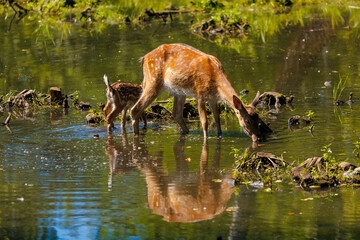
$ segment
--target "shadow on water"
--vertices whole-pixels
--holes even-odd
[[[148,207],[156,214],[162,216],[164,221],[171,222],[194,222],[213,219],[217,215],[223,213],[233,192],[232,180],[230,174],[221,174],[219,164],[221,153],[221,139],[217,140],[211,167],[209,164],[209,147],[207,141],[203,144],[198,171],[193,171],[189,169],[189,161],[198,161],[185,158],[185,151],[184,147],[186,136],[181,135],[174,145],[173,150],[175,158],[175,173],[170,174],[163,163],[163,153],[161,152],[155,155],[149,154],[143,136],[135,137],[132,143],[128,142],[126,133],[122,133],[122,141],[120,143],[111,136],[108,136],[106,144],[106,153],[109,158],[109,188],[111,188],[112,182],[112,178],[114,174],[121,175],[135,168],[139,169],[145,176],[148,194],[147,193]]]

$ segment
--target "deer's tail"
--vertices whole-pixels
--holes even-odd
[[[104,81],[107,87],[111,89],[112,88],[109,82],[108,78],[106,74],[104,74]]]
[[[104,81],[108,89],[108,92],[112,94],[114,94],[115,90],[114,89],[110,84],[108,78],[106,74],[104,74]]]

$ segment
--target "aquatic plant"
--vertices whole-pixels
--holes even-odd
[[[353,151],[353,154],[357,157],[355,158],[359,158],[360,156],[360,141],[357,141],[353,143],[355,147]]]
[[[344,80],[341,75],[340,73],[339,75],[339,80],[338,84],[334,86],[333,91],[333,99],[334,103],[335,103],[340,100],[340,98],[344,89],[345,89],[345,85],[348,79],[348,75]]]
[[[315,115],[314,111],[310,110],[306,113],[306,115],[305,116],[310,120],[312,121],[313,120]]]
[[[321,150],[323,153],[322,157],[326,160],[331,163],[336,162],[335,158],[332,151],[330,147],[331,147],[332,143],[328,143],[330,144],[324,145],[321,149]]]

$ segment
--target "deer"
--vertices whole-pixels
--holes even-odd
[[[110,85],[107,75],[104,75],[104,81],[107,87],[106,92],[107,102],[103,110],[106,118],[107,126],[107,130],[110,134],[114,128],[114,122],[116,118],[120,113],[122,114],[121,123],[121,127],[122,131],[125,131],[126,118],[126,114],[127,110],[133,106],[137,102],[140,97],[142,93],[142,89],[141,85],[121,82],[116,82]],[[142,113],[141,117],[144,123],[144,128],[147,125],[145,113]]]
[[[141,60],[143,76],[143,91],[141,97],[132,108],[130,112],[134,134],[139,135],[139,119],[145,108],[151,104],[164,90],[168,90],[174,97],[174,104],[172,113],[175,120],[181,128],[183,134],[189,133],[189,130],[185,123],[182,112],[187,95],[194,97],[197,101],[198,110],[205,140],[208,136],[208,125],[205,108],[205,104],[209,103],[216,125],[218,138],[222,136],[220,121],[220,115],[217,103],[220,99],[233,109],[244,132],[255,142],[264,140],[265,136],[273,131],[263,122],[256,111],[256,106],[259,101],[260,92],[258,92],[250,105],[244,104],[237,94],[229,81],[222,65],[218,59],[195,48],[185,44],[163,44],[145,55]]]

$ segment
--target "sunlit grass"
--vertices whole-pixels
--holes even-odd
[[[342,78],[340,74],[339,75],[339,80],[338,84],[334,86],[333,91],[333,98],[334,102],[339,101],[343,91],[345,89],[345,85],[348,79],[348,75],[345,79]]]

